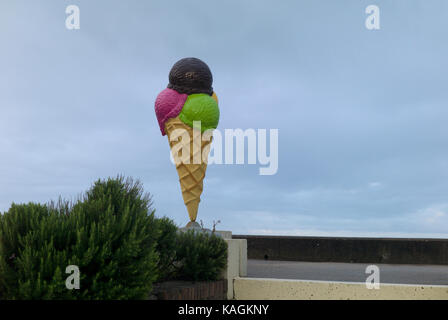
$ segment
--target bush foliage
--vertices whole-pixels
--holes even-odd
[[[14,205],[0,219],[0,297],[6,299],[133,299],[144,298],[151,289],[152,283],[157,277],[157,266],[158,256],[155,248],[158,234],[157,225],[148,195],[144,195],[140,184],[120,178],[97,182],[73,207],[61,202],[57,206],[36,204]],[[65,272],[67,265],[77,265],[80,271],[80,290],[68,290],[65,285],[65,279],[69,276]]]
[[[222,238],[213,234],[201,233],[190,230],[191,231],[179,233],[177,239],[177,254],[176,258],[180,265],[178,276],[180,279],[184,279],[197,281],[216,280],[220,278],[222,271],[225,267],[227,262],[227,244]]]
[[[150,196],[144,193],[141,183],[119,177],[114,179],[98,180],[79,200],[72,204],[61,201],[57,204],[13,204],[9,211],[0,216],[0,299],[144,299],[150,294],[153,282],[175,279],[198,280],[214,280],[219,278],[226,264],[227,258],[227,246],[224,240],[213,235],[189,232],[179,233],[173,221],[167,218],[155,218]],[[65,272],[68,265],[76,265],[80,271],[80,289],[67,290],[66,280],[70,275]]]
[[[173,221],[166,217],[157,219],[159,232],[156,249],[159,255],[159,260],[157,268],[158,276],[157,281],[162,281],[170,279],[176,276],[176,269],[175,265],[176,261],[176,242],[177,232],[178,228]]]

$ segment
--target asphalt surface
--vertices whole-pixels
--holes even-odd
[[[248,259],[248,277],[255,278],[268,278],[327,281],[358,282],[365,282],[370,273],[366,274],[366,267],[372,264],[348,263],[303,262],[287,261],[252,260]],[[380,272],[380,283],[418,284],[425,285],[448,285],[448,266],[436,265],[402,265],[376,264]]]

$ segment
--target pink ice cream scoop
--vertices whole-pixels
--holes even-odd
[[[182,109],[187,99],[188,95],[179,93],[175,90],[167,88],[162,91],[157,97],[155,103],[155,110],[157,118],[162,135],[166,135],[165,130],[165,122],[170,118],[174,118],[178,116]]]

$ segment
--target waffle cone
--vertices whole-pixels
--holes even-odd
[[[200,130],[192,128],[184,123],[177,117],[166,120],[165,128],[173,157],[175,161],[180,183],[183,199],[186,206],[191,221],[196,221],[199,203],[203,188],[203,182],[207,167],[207,160],[211,145],[211,138],[207,141],[202,141],[202,136]],[[188,135],[189,140],[185,135]]]

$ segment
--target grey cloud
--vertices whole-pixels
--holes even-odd
[[[166,86],[169,68],[179,58],[192,55],[204,59],[212,68],[221,109],[220,128],[279,128],[279,170],[276,176],[258,176],[258,165],[226,166],[211,165],[208,169],[199,217],[209,224],[214,220],[224,221],[220,227],[238,232],[265,231],[364,234],[445,234],[445,191],[448,187],[446,106],[447,102],[448,46],[444,38],[448,25],[444,15],[448,5],[443,1],[397,1],[381,4],[382,30],[371,33],[364,28],[364,10],[370,1],[281,1],[128,1],[78,1],[81,11],[81,30],[72,33],[64,28],[64,8],[69,2],[21,1],[0,5],[2,50],[0,54],[0,151],[0,211],[6,211],[12,201],[46,201],[62,196],[76,196],[96,179],[121,173],[140,178],[153,196],[158,213],[174,218],[179,225],[187,221],[175,170],[168,158],[169,148],[165,137],[160,136],[153,109],[154,97]],[[371,182],[381,182],[381,187],[369,188]]]

